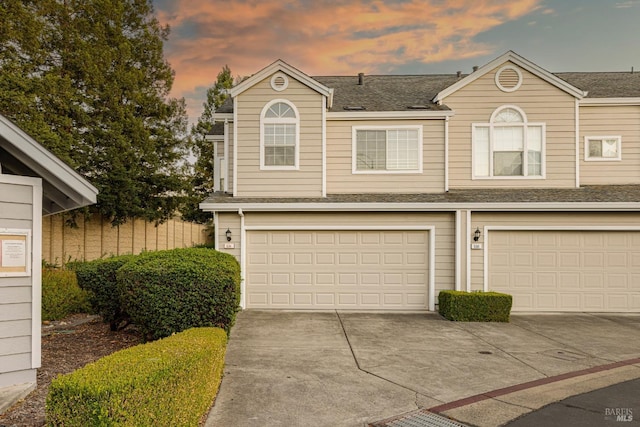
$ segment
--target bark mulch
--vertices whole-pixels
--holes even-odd
[[[50,322],[42,327],[42,367],[38,369],[37,380],[37,388],[23,400],[17,403],[6,412],[0,416],[0,427],[27,426],[32,427],[45,425],[45,401],[51,380],[60,374],[69,373],[87,364],[116,351],[142,343],[140,335],[136,330],[126,330],[114,332],[110,331],[109,325],[102,322],[98,316],[81,314],[71,316],[61,321]]]

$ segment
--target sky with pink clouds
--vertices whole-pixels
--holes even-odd
[[[469,72],[474,65],[483,65],[510,49],[550,71],[615,71],[640,70],[640,0],[311,0],[250,1],[240,0],[152,0],[159,22],[170,25],[171,33],[165,47],[165,55],[176,73],[172,96],[185,98],[190,121],[194,122],[201,113],[206,91],[224,65],[228,65],[235,76],[248,76],[280,58],[309,75],[388,74],[416,74]]]

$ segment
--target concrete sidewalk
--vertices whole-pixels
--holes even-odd
[[[205,425],[244,426],[303,426],[359,426],[425,408],[436,408],[448,403],[517,385],[563,374],[636,358],[640,355],[640,315],[602,315],[582,314],[542,315],[513,315],[510,324],[449,322],[434,314],[353,313],[337,312],[312,313],[273,311],[245,311],[240,314],[232,332],[227,354],[225,374],[217,400]],[[539,407],[571,395],[640,377],[640,364],[630,364],[553,382],[440,411],[445,415],[473,425],[499,425]],[[504,405],[496,409],[488,404]]]

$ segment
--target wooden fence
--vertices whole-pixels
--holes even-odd
[[[145,250],[151,251],[187,247],[207,242],[207,231],[204,225],[187,222],[177,219],[171,219],[158,226],[140,219],[130,220],[119,226],[113,227],[109,221],[96,214],[86,221],[79,217],[76,229],[65,224],[64,214],[43,217],[42,250],[43,261],[51,264],[61,265],[69,261],[80,260],[91,260],[113,255],[137,254]]]

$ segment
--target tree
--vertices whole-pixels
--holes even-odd
[[[203,105],[203,112],[196,123],[191,129],[191,134],[194,141],[193,153],[196,158],[193,168],[193,172],[188,200],[183,211],[183,219],[191,221],[205,223],[211,219],[210,214],[202,211],[198,208],[198,204],[208,195],[214,191],[214,167],[213,163],[214,155],[213,143],[206,140],[206,136],[211,130],[214,124],[213,117],[214,111],[224,103],[228,96],[228,89],[233,87],[234,81],[230,68],[226,64],[218,74],[216,82],[213,86],[207,89],[207,98]]]
[[[92,182],[99,189],[98,204],[93,208],[111,220],[114,225],[135,217],[159,222],[172,215],[183,200],[187,183],[184,162],[189,146],[186,130],[187,123],[184,100],[168,98],[175,74],[163,55],[163,45],[169,34],[169,27],[162,27],[154,16],[151,0],[4,0],[0,5],[0,105],[0,111]]]

